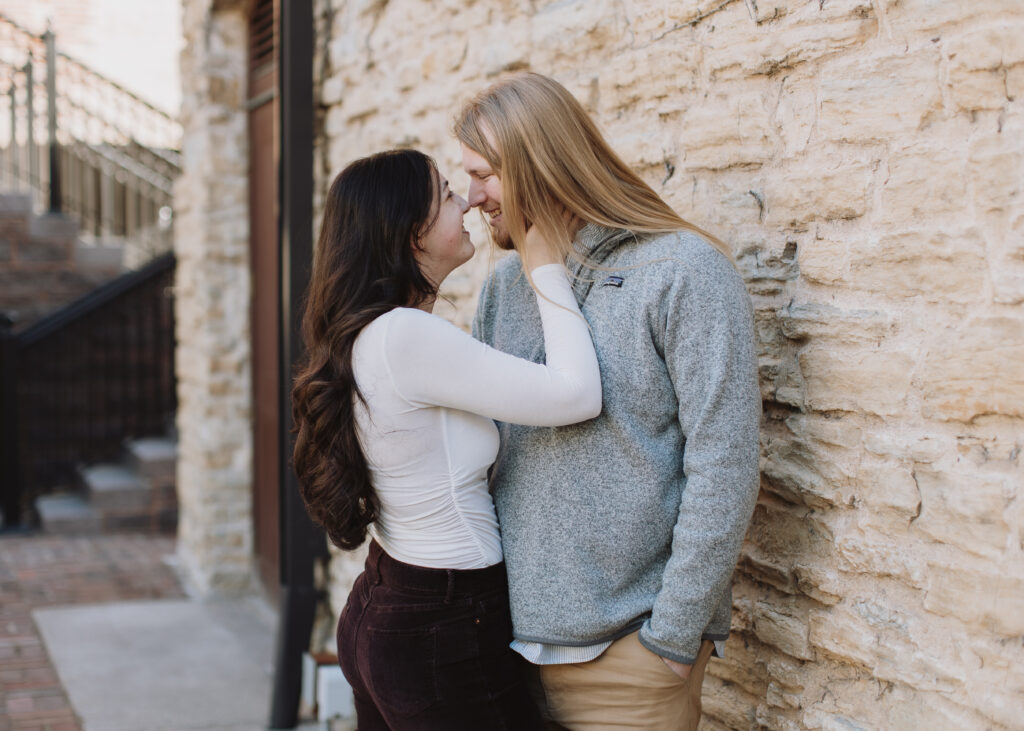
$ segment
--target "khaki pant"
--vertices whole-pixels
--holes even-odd
[[[568,729],[572,731],[610,731],[616,729],[645,729],[651,731],[696,731],[701,715],[701,689],[705,668],[713,650],[713,642],[702,642],[696,662],[687,680],[680,679],[659,657],[639,643],[637,632],[615,641],[598,659],[585,663],[536,666],[540,683],[534,683],[534,695],[551,729]]]

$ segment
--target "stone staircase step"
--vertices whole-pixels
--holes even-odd
[[[79,477],[86,489],[91,504],[98,514],[102,531],[173,532],[177,524],[177,500],[175,486],[176,443],[172,440],[154,438],[135,440],[127,444],[122,462],[114,464],[100,464],[80,469]]]
[[[76,493],[58,493],[37,498],[35,504],[43,530],[48,533],[67,535],[86,535],[100,532],[102,525],[102,517],[99,511],[88,502],[84,496]]]
[[[77,269],[82,272],[99,273],[109,276],[115,276],[123,270],[124,252],[124,247],[110,242],[104,242],[97,244],[87,244],[80,240],[76,242],[74,253],[74,259]]]
[[[11,217],[24,216],[26,223],[26,227],[28,221],[32,214],[32,196],[28,193],[8,193],[0,193],[0,214],[4,214]]]
[[[121,462],[94,465],[78,469],[79,481],[83,489],[78,493],[60,493],[38,498],[36,504],[42,525],[47,532],[63,534],[82,534],[125,531],[172,533],[177,527],[177,499],[175,487],[177,444],[175,440],[163,438],[145,438],[127,442]]]
[[[153,487],[162,487],[168,484],[173,485],[175,480],[177,455],[177,443],[174,439],[155,437],[130,440],[126,445],[125,466],[134,470],[142,479],[151,481]]]
[[[87,489],[90,501],[93,506],[104,513],[113,512],[148,511],[151,500],[151,491],[148,483],[133,470],[121,464],[100,464],[80,469],[79,474],[82,482]]]

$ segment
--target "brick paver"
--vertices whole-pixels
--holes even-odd
[[[163,559],[174,552],[174,539],[161,536],[123,535],[72,537],[35,535],[31,536],[0,536],[0,731],[81,731],[81,724],[72,709],[31,615],[36,607],[98,603],[139,599],[179,598],[184,596],[178,580]]]

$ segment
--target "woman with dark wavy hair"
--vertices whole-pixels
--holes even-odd
[[[354,692],[359,729],[540,729],[543,725],[524,685],[517,656],[508,648],[512,638],[506,579],[498,523],[487,487],[487,474],[499,447],[494,420],[538,426],[562,426],[594,418],[601,410],[600,374],[589,331],[580,313],[557,248],[530,229],[519,251],[537,296],[537,325],[544,331],[545,363],[533,363],[489,348],[431,312],[441,281],[475,252],[462,221],[469,205],[452,191],[429,157],[412,150],[395,150],[355,161],[336,177],[327,198],[303,323],[307,352],[291,393],[297,434],[294,460],[308,512],[339,548],[354,549],[372,537],[364,572],[357,578],[338,625],[338,659]]]

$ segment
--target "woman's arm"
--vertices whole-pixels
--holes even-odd
[[[536,364],[490,348],[441,318],[416,310],[401,310],[390,320],[385,338],[385,357],[393,383],[402,396],[415,406],[444,406],[477,413],[500,421],[537,426],[559,426],[595,418],[601,411],[601,384],[597,359],[587,324],[580,312],[562,264],[546,264],[531,271],[544,332],[546,364]]]

